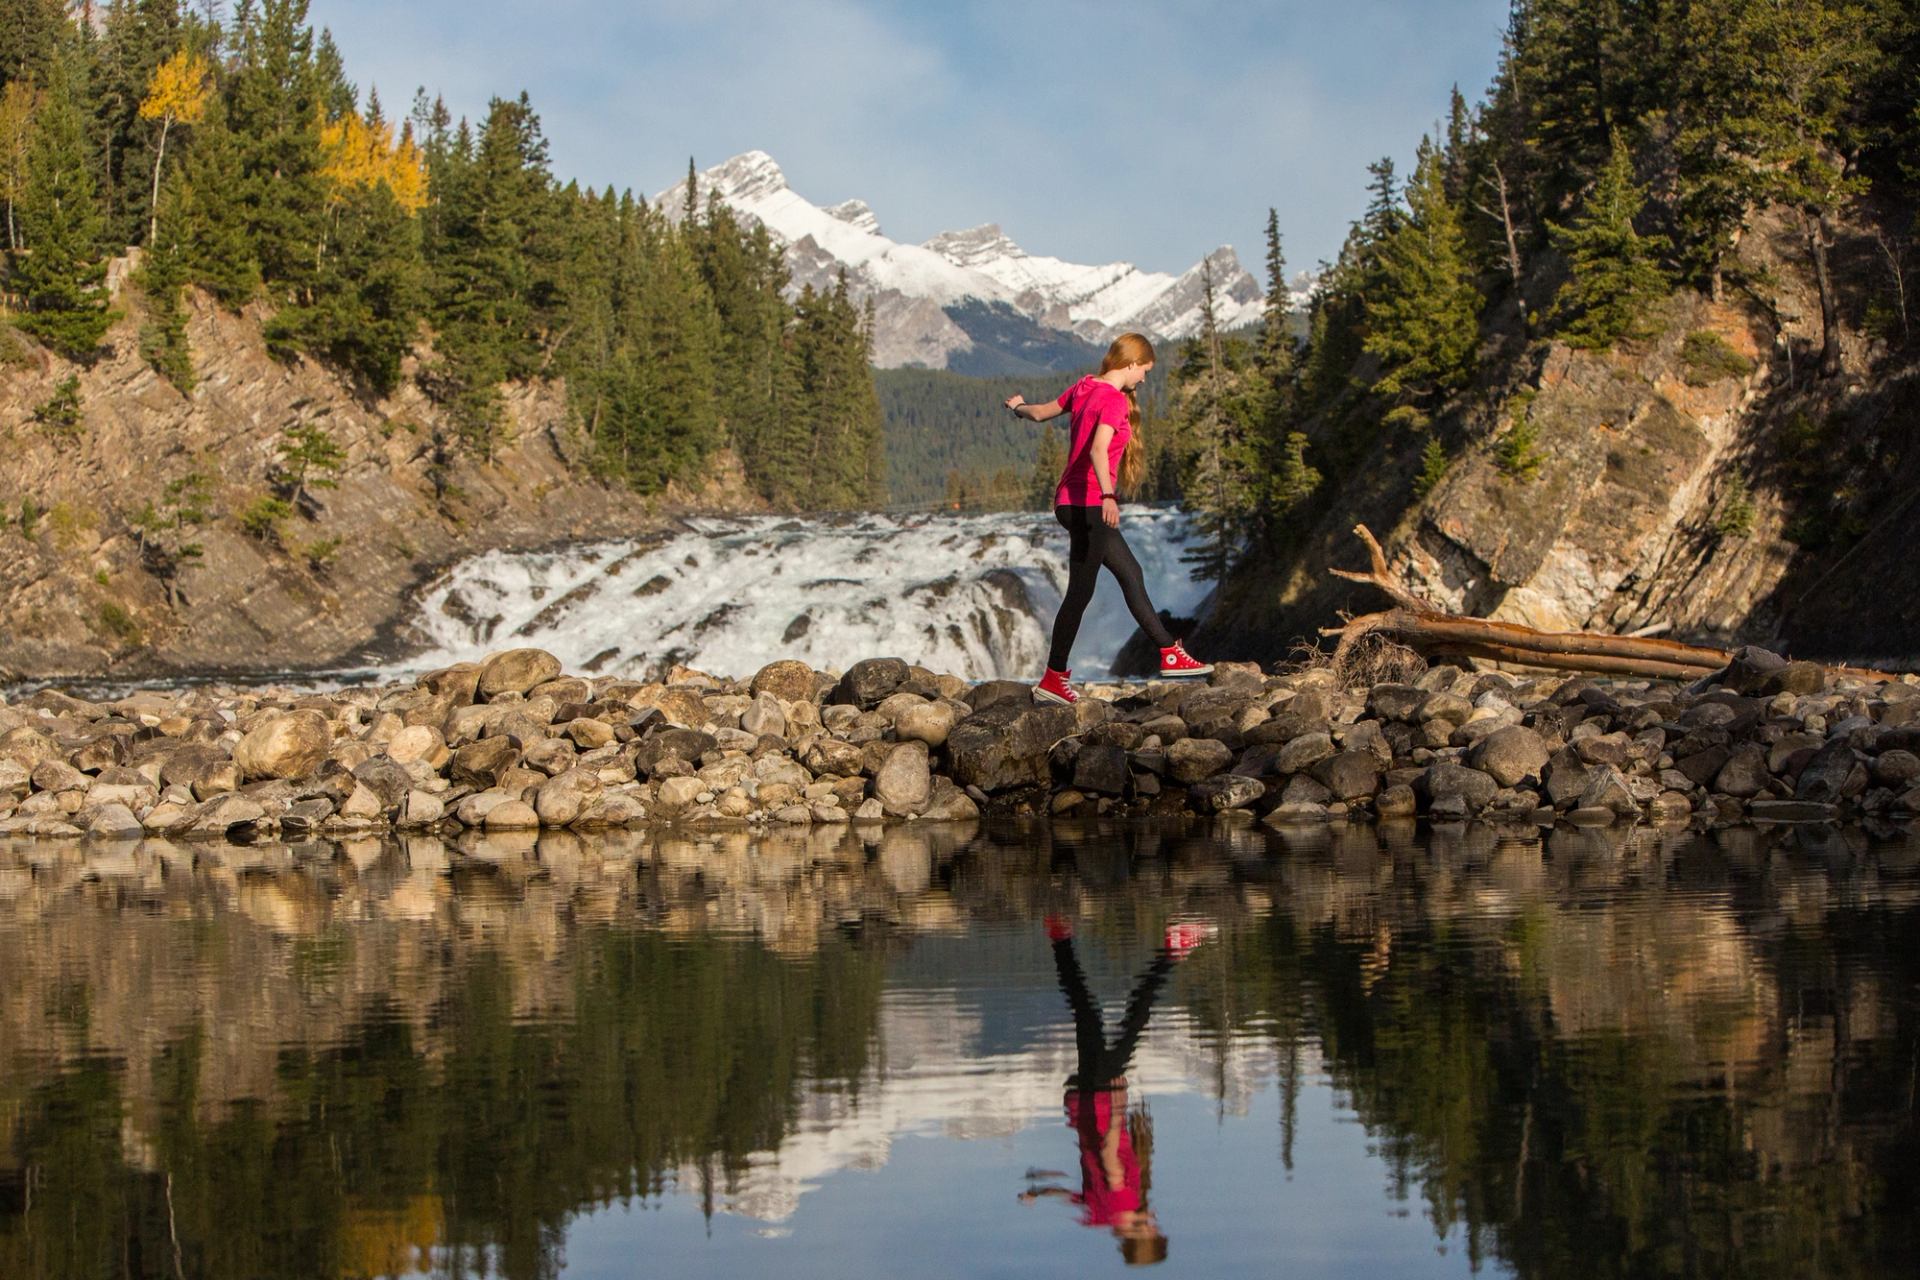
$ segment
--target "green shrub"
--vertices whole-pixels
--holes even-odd
[[[1538,429],[1530,420],[1522,419],[1515,422],[1496,442],[1494,450],[1496,465],[1507,478],[1522,482],[1529,481],[1535,477],[1545,459],[1537,448]]]
[[[1720,494],[1713,521],[1713,531],[1719,538],[1744,537],[1751,533],[1756,513],[1744,475],[1737,470],[1731,473]]]
[[[127,610],[117,603],[109,601],[100,606],[99,617],[101,625],[108,634],[130,645],[138,645],[143,639],[142,628]]]
[[[1687,334],[1682,344],[1681,357],[1684,368],[1684,379],[1689,386],[1701,387],[1728,377],[1743,378],[1752,373],[1755,366],[1753,361],[1733,349],[1718,333],[1708,330],[1695,330]]]
[[[41,507],[30,497],[23,497],[20,503],[18,518],[18,523],[22,536],[30,540],[36,536],[37,523],[45,513],[45,509]]]
[[[1437,438],[1429,438],[1422,454],[1422,468],[1414,483],[1415,497],[1424,498],[1441,482],[1450,466],[1451,461],[1444,447]]]
[[[243,532],[263,542],[279,542],[281,525],[294,514],[291,503],[270,493],[257,498],[239,513],[238,521]]]
[[[344,540],[340,537],[336,536],[317,540],[308,544],[301,551],[310,568],[317,572],[325,572],[335,560]]]
[[[81,421],[81,406],[78,375],[71,375],[57,386],[53,396],[36,407],[33,415],[36,421],[57,437],[69,439],[79,436]]]

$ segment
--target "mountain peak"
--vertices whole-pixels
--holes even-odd
[[[1026,257],[1025,251],[1007,235],[997,223],[988,222],[965,230],[944,232],[926,241],[923,247],[960,266],[970,267],[989,260]]]
[[[877,217],[871,208],[864,200],[852,198],[835,205],[826,207],[823,212],[857,229],[877,236],[883,234]]]

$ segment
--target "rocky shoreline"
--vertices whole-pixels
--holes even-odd
[[[1034,705],[1024,683],[967,681],[886,658],[862,660],[839,675],[777,660],[743,682],[678,668],[663,682],[568,676],[549,652],[519,648],[426,674],[410,685],[356,687],[325,694],[205,686],[91,702],[49,689],[0,708],[0,836],[237,840],[632,826],[751,827],[968,819],[995,813],[1068,816],[1205,814],[1278,825],[1403,818],[1602,826],[1640,821],[1706,828],[1751,822],[1906,821],[1920,814],[1920,681],[1834,679],[1826,669],[1747,649],[1724,671],[1693,686],[1431,667],[1411,683],[1347,688],[1326,668],[1268,674],[1251,664],[1224,664],[1206,681],[1089,685],[1076,708]]]

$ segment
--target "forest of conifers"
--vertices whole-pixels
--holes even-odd
[[[185,391],[195,378],[181,291],[192,284],[230,308],[265,302],[273,347],[328,360],[377,396],[395,388],[408,357],[431,336],[418,379],[458,425],[458,446],[488,457],[503,434],[503,383],[559,374],[597,469],[646,493],[698,475],[717,447],[732,446],[760,496],[779,506],[846,507],[878,502],[885,494],[878,408],[868,370],[869,323],[843,287],[787,298],[783,257],[761,228],[745,228],[717,202],[663,211],[626,192],[584,190],[551,174],[541,124],[525,96],[494,99],[476,125],[422,93],[403,120],[390,119],[373,88],[358,92],[329,36],[309,26],[306,0],[238,0],[224,22],[173,0],[120,0],[75,8],[56,0],[0,0],[0,177],[6,240],[5,302],[16,326],[72,360],[90,361],[114,318],[105,284],[108,262],[134,245],[144,249],[137,278],[149,320],[140,339],[148,360]]]

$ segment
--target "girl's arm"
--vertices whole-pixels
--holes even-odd
[[[1066,411],[1057,401],[1049,401],[1039,404],[1026,403],[1022,394],[1016,393],[1006,400],[1005,404],[1015,415],[1034,422],[1046,421]]]
[[[1119,511],[1111,469],[1109,459],[1111,442],[1114,434],[1114,428],[1111,424],[1101,423],[1096,428],[1090,451],[1090,462],[1100,486],[1102,520],[1109,528],[1117,528],[1119,523]]]

